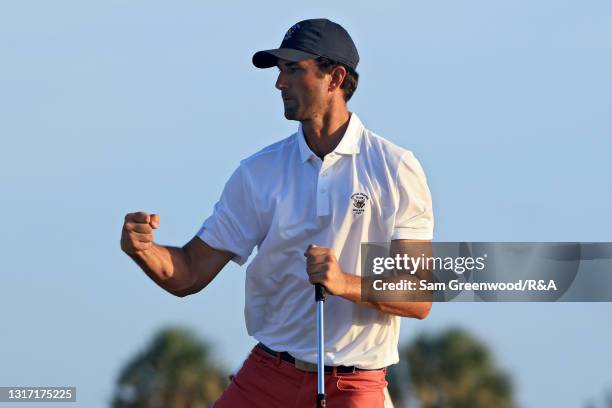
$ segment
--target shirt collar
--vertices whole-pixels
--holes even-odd
[[[360,141],[363,129],[363,124],[356,114],[353,111],[350,115],[349,123],[345,132],[339,144],[334,150],[335,153],[342,154],[359,154],[360,150]],[[310,158],[316,155],[311,150],[307,144],[303,133],[302,124],[300,123],[297,134],[299,150],[302,163],[306,162]]]

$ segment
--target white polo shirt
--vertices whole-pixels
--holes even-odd
[[[204,223],[197,235],[212,247],[235,253],[234,261],[242,265],[257,245],[258,251],[246,270],[245,316],[248,333],[275,351],[287,351],[296,358],[315,363],[317,354],[316,315],[313,285],[308,282],[304,252],[310,244],[333,248],[344,273],[360,275],[360,243],[365,242],[386,242],[397,239],[432,239],[434,223],[430,193],[422,167],[411,152],[397,146],[366,129],[356,114],[352,113],[346,132],[338,146],[322,160],[311,151],[306,142],[300,125],[297,133],[265,148],[244,160],[229,179],[212,214]],[[384,367],[398,362],[398,340],[401,318],[352,302],[341,297],[327,295],[325,309],[325,364],[355,366],[369,369]]]

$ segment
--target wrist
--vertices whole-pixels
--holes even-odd
[[[360,277],[342,272],[343,278],[342,292],[339,296],[345,298],[354,302],[359,302],[361,293],[360,288]]]

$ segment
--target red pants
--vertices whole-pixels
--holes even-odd
[[[224,393],[214,405],[215,408],[315,408],[317,391],[317,373],[298,370],[291,364],[274,357],[259,348],[255,347]],[[371,371],[359,371],[349,374],[325,373],[325,388],[327,403],[327,408],[355,408],[359,407],[376,408],[384,408],[384,396],[383,391],[387,384],[385,379],[386,369]]]

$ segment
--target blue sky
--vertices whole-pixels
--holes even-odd
[[[83,2],[5,1],[0,6],[0,234],[2,284],[0,288],[0,385],[77,385],[79,407],[105,407],[122,364],[149,341],[153,333],[168,324],[186,325],[214,344],[219,361],[230,369],[238,366],[254,342],[243,327],[244,269],[231,265],[201,294],[179,300],[157,288],[118,248],[124,213],[141,209],[161,214],[161,225],[156,237],[159,243],[182,245],[193,236],[214,205],[228,176],[242,158],[295,131],[297,124],[284,119],[273,70],[257,70],[249,62],[254,51],[278,46],[286,29],[303,18],[328,17],[348,28],[361,54],[359,87],[350,105],[370,129],[413,151],[427,172],[436,211],[436,241],[611,241],[612,63],[612,3],[603,1],[440,1],[267,3],[182,1]],[[450,304],[436,304],[426,321],[402,321],[402,342],[424,331],[443,329],[452,325],[466,327],[490,345],[499,361],[514,377],[522,407],[575,407],[600,398],[605,388],[611,389],[612,306],[608,304]]]

